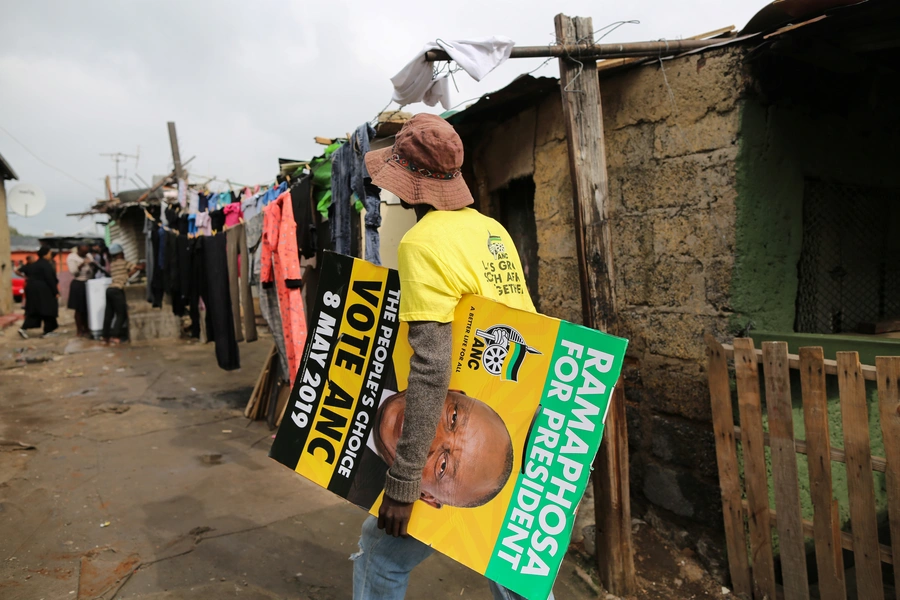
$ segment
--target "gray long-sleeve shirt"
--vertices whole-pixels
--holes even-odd
[[[428,321],[409,322],[408,340],[414,352],[411,360],[404,421],[400,439],[398,443],[395,461],[386,475],[385,494],[396,501],[410,503],[419,499],[422,474],[437,428],[449,386],[452,367],[452,333],[451,324]]]

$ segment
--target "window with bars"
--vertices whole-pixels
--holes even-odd
[[[900,317],[900,228],[896,225],[900,212],[900,191],[881,188],[840,184],[811,179],[805,181],[803,203],[803,239],[798,271],[799,280],[795,328],[797,332],[830,334],[858,332],[861,323],[871,323]]]

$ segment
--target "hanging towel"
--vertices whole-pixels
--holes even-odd
[[[442,49],[478,82],[497,67],[508,59],[515,44],[511,39],[499,36],[489,38],[470,40],[458,40],[430,42],[423,47],[419,54],[391,79],[394,86],[393,100],[402,106],[422,101],[431,106],[435,106],[439,101],[446,110],[451,106],[449,95],[449,82],[446,73],[434,78],[433,62],[426,61],[424,56],[427,51]]]

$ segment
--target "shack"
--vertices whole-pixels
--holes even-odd
[[[633,500],[690,532],[685,542],[722,567],[722,518],[703,337],[706,332],[723,341],[746,331],[757,340],[788,339],[794,352],[800,345],[825,345],[828,358],[837,350],[860,350],[863,362],[900,351],[897,333],[866,334],[900,316],[900,178],[891,149],[900,132],[900,113],[896,109],[900,6],[890,0],[801,2],[788,0],[765,7],[742,31],[709,48],[669,59],[599,63],[611,209],[619,332],[631,340],[625,376]],[[559,86],[555,79],[525,76],[460,112],[446,116],[464,139],[467,161],[463,170],[480,210],[502,221],[516,239],[525,265],[528,285],[540,312],[575,322],[582,320],[570,174]]]

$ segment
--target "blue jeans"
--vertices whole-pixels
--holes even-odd
[[[413,538],[396,538],[388,535],[377,527],[377,519],[370,515],[363,524],[359,544],[361,552],[351,557],[354,562],[353,587],[353,600],[404,600],[411,571],[434,552],[432,548]],[[491,581],[489,581],[493,600],[524,600],[523,597]],[[555,599],[551,593],[550,600]]]

